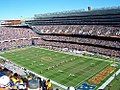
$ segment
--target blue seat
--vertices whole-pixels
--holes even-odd
[[[5,74],[2,72],[0,72],[0,77],[4,76]]]

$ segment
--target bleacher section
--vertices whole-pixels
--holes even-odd
[[[25,23],[31,25],[33,31],[40,35],[40,36],[43,41],[38,45],[43,45],[49,47],[49,46],[63,48],[68,48],[74,50],[86,51],[94,53],[97,53],[110,56],[119,57],[120,57],[120,34],[120,11],[119,13],[120,9],[119,7],[117,8],[101,9],[97,10],[87,11],[78,11],[66,12],[54,13],[35,15],[35,16],[34,20],[29,20]]]
[[[2,51],[14,48],[18,48],[26,46],[30,46],[34,44],[33,41],[34,38],[37,38],[35,39],[39,38],[37,34],[33,32],[30,28],[24,27],[0,27],[0,51]]]
[[[27,20],[26,23],[32,25],[119,25],[120,19],[120,7],[116,7],[118,8],[109,8],[96,10],[88,11],[83,11],[77,10],[73,11],[61,12],[54,13],[42,14],[35,15],[34,20]]]
[[[76,51],[81,52],[85,52],[93,54],[98,54],[107,56],[120,58],[120,7],[117,8],[107,9],[94,10],[90,11],[76,11],[68,12],[54,13],[39,15],[35,15],[34,20],[28,20],[24,23],[29,26],[0,26],[0,52],[3,51],[15,48],[19,48],[27,46],[39,46],[55,50],[63,50],[63,49],[69,52],[72,51],[72,52]],[[9,70],[4,66],[0,66],[0,73],[1,77],[4,73],[8,72],[10,74],[8,75],[13,74],[13,70]],[[79,88],[84,88],[84,86],[91,87],[93,87],[89,85],[85,84]],[[42,80],[45,82],[42,82],[44,88],[46,87],[45,84],[46,81]],[[12,63],[11,62],[7,62],[7,64],[12,65]],[[17,78],[22,78],[21,76],[17,75]],[[15,75],[11,75],[12,78],[16,77]],[[28,81],[26,85],[25,83],[25,89],[28,83],[29,85]],[[7,73],[3,75],[7,76]],[[5,62],[1,65],[5,64],[6,60]],[[16,86],[15,84],[16,88],[19,88]],[[16,71],[14,74],[17,73]]]
[[[45,25],[43,26],[33,26],[33,29],[36,30],[37,33],[44,34],[72,34],[85,35],[96,36],[111,37],[115,37],[120,38],[120,27],[105,26],[103,25]]]
[[[42,46],[44,41],[44,45],[56,47],[58,47],[62,48],[62,47],[66,48],[79,50],[86,51],[94,53],[97,53],[105,55],[119,57],[120,55],[120,37],[120,28],[118,27],[109,26],[105,25],[47,25],[43,26],[39,25],[40,26],[33,26],[33,31],[34,31],[39,34],[43,41],[41,44],[42,44]],[[48,43],[49,41],[49,45]]]

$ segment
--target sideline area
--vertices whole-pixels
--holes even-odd
[[[102,90],[115,78],[119,73],[120,75],[120,69],[114,73],[109,79],[98,88],[98,90]]]
[[[36,73],[32,71],[27,69],[27,70],[24,68],[26,67],[23,67],[11,61],[10,62],[14,64],[13,65],[17,66],[18,67],[23,70],[26,70],[26,72],[28,72],[34,74],[36,76],[41,78],[42,79],[48,80],[46,79],[49,79]],[[56,82],[52,80],[50,81],[57,86],[58,86],[64,89],[65,89],[69,88]],[[5,59],[4,60],[9,62],[9,61],[9,60],[1,56],[0,57],[1,59]],[[8,67],[8,69],[9,69],[9,68]]]

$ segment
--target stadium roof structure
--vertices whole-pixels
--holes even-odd
[[[68,16],[75,16],[73,15],[77,16],[81,16],[92,15],[98,15],[109,14],[113,13],[111,14],[116,14],[120,13],[120,6],[116,7],[111,7],[96,9],[94,9],[86,11],[84,9],[78,10],[74,10],[59,12],[50,13],[40,14],[35,14],[34,17],[35,19],[44,18],[51,17],[55,17]]]

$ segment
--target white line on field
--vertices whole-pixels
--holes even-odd
[[[37,76],[46,80],[49,79],[45,77],[34,72],[26,68],[28,72],[30,72]],[[69,88],[65,86],[56,82],[52,80],[51,81],[52,83],[64,89],[65,89]],[[19,65],[14,62],[10,61],[10,62],[11,62],[15,65],[19,67],[23,68],[25,68]],[[1,56],[0,57],[0,58],[4,59],[8,61],[9,61],[8,59]]]
[[[92,75],[87,78],[86,78],[79,83],[74,87],[76,87],[81,84],[81,83],[85,81],[91,77],[95,75],[105,68],[108,64],[106,66],[101,69],[96,73]]]
[[[101,85],[98,89],[99,90],[99,89],[103,90],[115,77],[120,73],[120,69],[114,73],[107,81],[106,79],[106,82]]]

